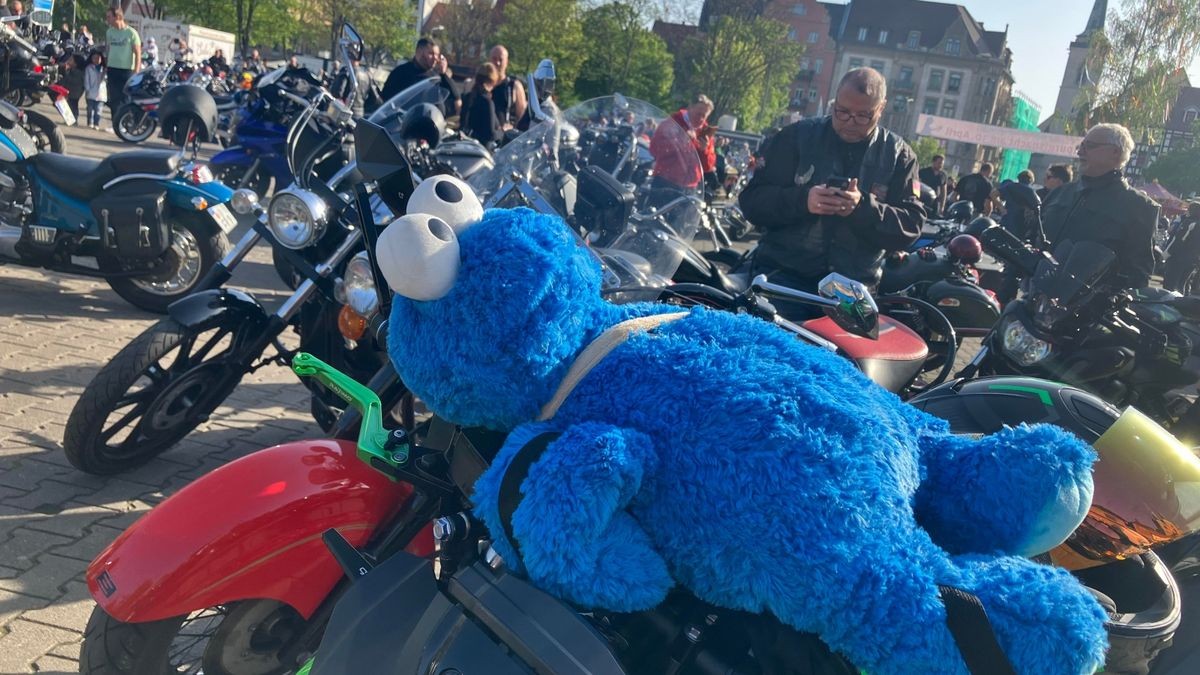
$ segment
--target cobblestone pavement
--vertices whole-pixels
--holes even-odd
[[[65,421],[83,387],[119,349],[159,318],[129,306],[102,281],[10,265],[0,265],[0,673],[52,672],[76,673],[83,630],[93,607],[82,578],[88,562],[138,516],[193,479],[230,460],[269,445],[320,434],[308,413],[307,392],[281,367],[266,367],[247,377],[223,407],[187,439],[139,470],[108,478],[90,477],[69,466],[60,447]],[[272,267],[268,249],[259,246],[239,268],[232,283],[271,303],[286,297]],[[111,134],[67,128],[67,153],[98,158],[133,148]]]

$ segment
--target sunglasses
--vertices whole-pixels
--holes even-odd
[[[842,107],[835,105],[833,109],[833,114],[836,119],[843,122],[847,122],[852,120],[859,125],[867,125],[874,119],[878,109],[868,112],[860,112],[854,113]]]
[[[1117,147],[1116,144],[1109,142],[1093,142],[1084,140],[1079,145],[1079,149],[1086,150],[1107,146],[1112,147]]]

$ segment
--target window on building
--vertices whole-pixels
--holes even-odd
[[[809,100],[816,101],[818,96],[818,90],[814,88],[811,88],[808,93]]]
[[[819,33],[815,31],[808,33],[807,40],[808,44],[814,44],[818,43],[819,39]]]
[[[815,74],[820,74],[823,69],[824,62],[823,58],[818,58],[814,60],[812,69]]]
[[[945,71],[941,70],[931,70],[930,73],[928,87],[931,91],[935,91],[939,92],[942,91],[943,82]]]
[[[1197,118],[1200,113],[1197,109],[1191,108],[1185,110],[1183,117],[1183,123],[1188,124],[1193,123]]]
[[[804,99],[805,91],[802,89],[797,89],[792,92],[790,99],[790,105],[793,107],[799,107],[803,103]]]
[[[916,49],[920,46],[921,32],[919,31],[909,31],[906,46],[910,49]]]
[[[850,69],[861,68],[864,64],[863,58],[850,58],[848,63]]]
[[[942,102],[941,112],[941,116],[951,118],[955,118],[957,113],[957,101],[948,99]]]
[[[983,96],[988,99],[992,97],[996,90],[996,86],[997,82],[995,78],[988,77],[986,81],[983,92]]]
[[[870,63],[870,67],[875,70],[886,76],[886,65],[884,61],[878,60],[872,60]]]
[[[878,43],[885,46],[888,42],[889,36],[889,30],[881,30],[878,37]]]
[[[792,13],[798,16],[805,16],[807,13],[807,8],[805,4],[801,2],[799,2],[792,6]]]
[[[946,40],[945,50],[947,54],[958,56],[960,54],[961,48],[960,40],[952,38]]]
[[[863,27],[858,29],[858,41],[863,42],[867,41],[868,31],[869,30],[867,27]]]
[[[936,98],[926,98],[923,103],[922,112],[926,114],[936,114],[938,108],[939,100]]]
[[[798,40],[798,34],[796,29],[793,27],[789,29],[787,39],[794,42]]]
[[[900,84],[911,85],[914,72],[912,67],[904,66],[900,68],[898,80],[899,79]]]
[[[947,82],[946,91],[948,93],[956,94],[960,92],[963,74],[956,72],[950,72]]]
[[[799,70],[802,72],[810,69],[810,59],[807,57],[802,57],[799,66]]]

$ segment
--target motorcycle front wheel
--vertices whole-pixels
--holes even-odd
[[[117,110],[114,126],[114,132],[118,137],[127,142],[136,144],[144,141],[151,137],[157,128],[157,120],[137,105],[126,103]]]
[[[187,327],[170,318],[162,319],[125,346],[87,385],[68,418],[62,445],[71,464],[82,471],[102,476],[136,468],[163,452],[204,422],[235,388],[245,372],[238,362],[243,344],[249,337],[240,317],[224,315],[219,323],[198,330]]]
[[[125,623],[110,616],[99,607],[95,608],[88,622],[80,654],[80,672],[86,675],[159,675],[167,673],[218,675],[273,675],[294,672],[299,664],[284,663],[286,653],[302,653],[289,649],[305,633],[306,621],[291,607],[273,600],[249,600],[204,609],[190,614],[147,623]]]

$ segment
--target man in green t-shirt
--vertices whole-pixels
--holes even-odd
[[[107,84],[108,104],[115,126],[116,120],[116,112],[124,101],[124,93],[125,85],[132,75],[141,70],[141,41],[138,32],[126,23],[123,11],[120,7],[112,7],[107,11],[106,20],[109,26],[106,34],[107,52]]]

